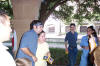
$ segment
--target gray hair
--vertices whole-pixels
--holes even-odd
[[[3,13],[0,13],[0,23],[5,24],[5,23],[7,19],[7,15]]]

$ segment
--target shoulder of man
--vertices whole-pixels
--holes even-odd
[[[28,31],[24,33],[23,36],[23,37],[30,36],[32,34],[30,33],[32,32]]]
[[[66,35],[70,34],[70,31],[66,33]]]
[[[32,35],[34,31],[30,30],[26,32],[23,34],[26,35],[28,34],[29,36],[32,32]]]
[[[78,36],[78,32],[74,32],[77,34]]]

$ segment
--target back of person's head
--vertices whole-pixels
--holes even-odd
[[[18,58],[14,61],[16,61],[16,66],[32,66],[32,63],[29,59],[25,58]]]
[[[8,15],[4,12],[0,11],[0,42],[6,41],[10,39],[10,34],[12,30],[11,29],[10,24],[10,20]]]
[[[8,16],[7,15],[5,12],[1,11],[0,12],[0,23],[5,24]]]
[[[76,26],[75,23],[71,23],[70,26],[71,27],[72,26]]]
[[[41,21],[39,20],[33,20],[30,25],[30,29],[33,29],[34,24],[36,26],[43,25]]]

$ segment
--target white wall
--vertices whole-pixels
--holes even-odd
[[[48,34],[59,35],[60,31],[60,25],[61,27],[61,33],[64,33],[65,31],[65,26],[63,22],[62,22],[58,19],[56,19],[52,14],[47,20],[45,23],[44,27],[44,31]],[[55,28],[55,33],[49,33],[48,31],[49,27],[51,27],[54,26]]]

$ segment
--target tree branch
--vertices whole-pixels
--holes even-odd
[[[48,16],[54,11],[57,6],[61,5],[69,0],[62,0],[64,1],[60,0],[58,1],[57,1],[53,7],[49,10],[47,14]]]
[[[55,9],[57,6],[62,4],[68,1],[69,0],[58,0],[51,9],[48,10],[48,7],[50,4],[49,5],[50,1],[48,0],[46,0],[44,7],[42,3],[41,7],[40,16],[39,18],[44,24],[46,20]],[[52,1],[53,1],[54,0],[52,0]]]

